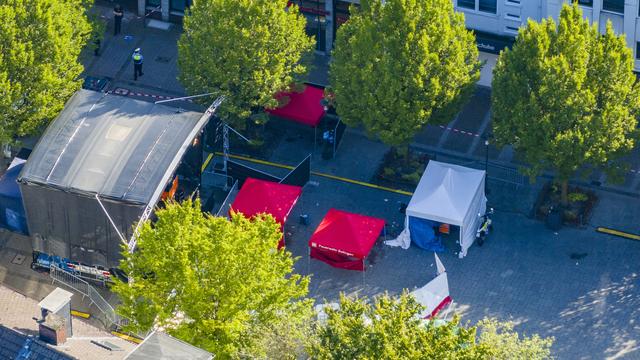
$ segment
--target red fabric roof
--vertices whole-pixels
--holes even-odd
[[[295,204],[302,192],[302,188],[298,186],[286,185],[273,182],[255,179],[251,178],[247,178],[231,206],[233,211],[242,213],[245,217],[252,217],[261,213],[267,213],[272,215],[276,221],[283,225],[289,213]]]
[[[309,241],[309,246],[314,250],[320,250],[325,252],[363,259],[368,255],[382,231],[386,222],[382,219],[351,213],[335,209],[330,209],[314,233]]]
[[[284,97],[289,97],[289,103],[279,108],[266,110],[271,114],[291,120],[313,127],[317,127],[325,112],[321,102],[324,96],[323,89],[309,85],[305,85],[304,91],[300,93],[294,92],[285,92],[277,94],[275,98],[279,100]]]

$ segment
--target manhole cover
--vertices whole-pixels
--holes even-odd
[[[588,254],[589,253],[571,253],[570,256],[571,259],[574,260],[581,260],[585,258]]]
[[[20,254],[18,254],[13,258],[12,262],[13,264],[17,264],[19,265],[23,264],[24,260],[25,260],[25,256]]]
[[[155,60],[156,62],[165,63],[169,63],[171,59],[170,57],[158,56]]]

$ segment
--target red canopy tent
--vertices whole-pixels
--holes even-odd
[[[365,271],[364,262],[384,228],[386,222],[381,219],[347,212],[335,209],[330,209],[314,233],[309,241],[310,253],[311,257],[325,262],[332,266],[345,269]]]
[[[302,192],[302,187],[290,185],[286,185],[252,178],[247,178],[231,206],[230,212],[239,212],[249,218],[262,213],[267,213],[272,215],[281,226],[282,231],[287,218]],[[278,246],[284,247],[284,234]]]
[[[274,97],[279,100],[285,97],[289,97],[289,102],[285,105],[279,108],[266,110],[271,114],[303,124],[312,127],[317,127],[325,113],[324,108],[320,102],[324,97],[324,92],[322,88],[309,85],[304,85],[304,92],[281,92]]]

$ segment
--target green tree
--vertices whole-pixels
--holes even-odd
[[[71,95],[81,87],[79,76],[84,69],[78,60],[81,51],[89,39],[92,30],[86,14],[89,2],[82,0],[0,0],[0,143],[11,143],[14,137],[28,135],[33,133],[57,115]]]
[[[301,62],[303,56],[313,50],[314,40],[305,33],[306,20],[299,12],[297,6],[293,5],[287,9],[287,0],[200,0],[195,2],[184,18],[184,32],[178,43],[179,54],[178,63],[180,70],[179,79],[189,93],[195,94],[211,92],[227,96],[217,113],[221,118],[243,128],[245,119],[265,108],[276,108],[279,104],[273,97],[278,92],[286,90],[306,72],[306,68]]]
[[[492,349],[491,360],[534,360],[551,359],[551,352],[550,348],[553,342],[553,338],[542,338],[536,334],[530,337],[521,337],[513,329],[513,324],[509,322],[501,323],[494,319],[482,319],[477,325],[479,334],[480,334],[478,341]]]
[[[536,360],[549,359],[552,339],[528,338],[520,338],[512,329],[511,324],[502,324],[490,319],[480,322],[479,337],[475,327],[461,327],[457,318],[450,322],[426,321],[418,317],[423,308],[406,292],[396,299],[387,295],[376,298],[373,305],[367,303],[365,299],[352,299],[341,296],[339,310],[327,309],[328,318],[325,324],[319,324],[316,335],[317,341],[311,340],[308,347],[309,354],[315,359],[408,359],[493,359],[497,360],[518,359]]]
[[[583,17],[578,4],[572,6],[564,5],[561,11],[558,24],[550,18],[538,23],[529,20],[527,27],[520,30],[513,48],[502,52],[495,67],[492,85],[492,109],[494,134],[499,144],[511,144],[524,158],[530,167],[524,171],[533,178],[546,169],[554,169],[561,185],[563,205],[567,203],[567,183],[576,171],[587,164],[598,167],[605,167],[633,148],[635,130],[640,107],[640,98],[633,68],[632,52],[627,46],[623,35],[616,36],[609,22],[603,35]]]
[[[465,28],[463,13],[455,13],[451,0],[362,0],[360,8],[351,7],[352,16],[338,31],[330,71],[330,82],[335,93],[336,109],[342,120],[350,126],[364,125],[367,131],[378,136],[384,142],[392,146],[407,145],[419,130],[429,123],[440,124],[449,122],[472,93],[475,83],[479,78],[480,63],[477,58],[478,53],[473,34]]]
[[[308,278],[291,273],[294,260],[287,250],[278,250],[277,244],[281,236],[279,226],[271,216],[265,215],[249,220],[238,214],[230,219],[202,214],[199,202],[188,201],[182,204],[168,203],[165,209],[157,211],[157,222],[143,224],[135,253],[124,252],[121,267],[133,280],[129,283],[117,282],[112,290],[120,296],[122,303],[116,311],[131,321],[126,330],[138,332],[157,327],[165,328],[171,335],[214,353],[220,359],[240,357],[270,357],[283,358],[284,354],[293,357],[305,332],[310,312],[310,300],[303,299],[308,290]],[[280,342],[273,346],[277,335]]]

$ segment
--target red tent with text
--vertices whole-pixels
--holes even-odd
[[[302,192],[302,187],[290,185],[281,184],[269,181],[247,178],[231,206],[231,212],[239,212],[249,218],[262,213],[271,214],[280,225],[282,230],[289,214],[295,205]],[[284,234],[278,246],[280,247],[284,246]]]
[[[314,233],[309,241],[310,253],[311,257],[322,261],[334,267],[352,270],[365,271],[364,262],[384,229],[385,223],[383,219],[361,215],[335,209],[330,209]]]

